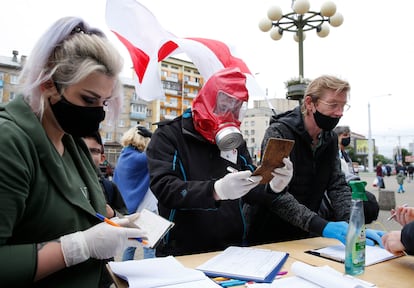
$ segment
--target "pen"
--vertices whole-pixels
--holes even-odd
[[[232,173],[239,172],[238,170],[230,166],[228,166],[227,169],[228,172]],[[245,179],[253,183],[255,182],[254,180],[249,177],[250,178]]]
[[[246,281],[240,280],[229,280],[227,281],[223,281],[219,283],[220,286],[225,287],[230,287],[234,286],[243,285],[247,282]]]
[[[122,226],[114,222],[108,218],[99,213],[96,213],[97,218],[101,219],[100,220],[105,222],[110,225],[117,227],[122,227]],[[134,238],[138,241],[145,245],[149,244],[148,243],[147,241],[140,238]]]
[[[391,216],[387,218],[387,221],[389,221],[393,219],[396,215],[395,211]],[[402,205],[402,207],[406,207],[409,205],[406,203]]]
[[[278,276],[282,276],[288,274],[288,271],[281,271],[277,273]]]

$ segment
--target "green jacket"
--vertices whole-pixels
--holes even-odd
[[[105,199],[98,181],[92,160],[86,146],[82,140],[66,135],[62,138],[66,150],[77,169],[68,169],[65,156],[60,156],[49,139],[39,121],[22,97],[17,98],[0,109],[0,251],[0,282],[2,287],[98,287],[106,263],[102,260],[91,259],[87,261],[55,273],[37,283],[33,283],[37,262],[37,252],[36,243],[41,243],[56,239],[63,235],[89,228],[100,221],[95,217],[96,212],[105,214]],[[89,200],[84,197],[86,187]]]

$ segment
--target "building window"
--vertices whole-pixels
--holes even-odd
[[[125,127],[125,120],[124,119],[120,119],[118,122],[118,127]]]
[[[18,84],[18,79],[20,78],[16,75],[11,75],[10,78],[10,83],[13,84]]]
[[[104,142],[108,141],[112,141],[112,133],[110,132],[105,132],[104,135]]]
[[[171,68],[172,69],[177,70],[181,69],[177,66],[172,65]]]
[[[15,92],[10,92],[9,101],[10,101],[14,100],[16,95]]]
[[[248,121],[244,121],[244,125],[247,126],[248,126]]]
[[[255,126],[255,121],[253,120],[251,121],[250,122],[250,126]]]
[[[164,63],[161,63],[161,67],[166,68],[168,68],[168,65]]]
[[[251,129],[253,130],[250,131],[251,135],[255,135],[255,130]]]
[[[255,143],[255,138],[251,138],[251,143]]]
[[[133,90],[131,100],[133,101],[137,101],[138,100],[138,96],[136,92],[134,91]]]

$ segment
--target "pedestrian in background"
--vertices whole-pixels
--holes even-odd
[[[80,18],[66,17],[55,22],[37,42],[22,70],[21,79],[22,95],[0,108],[0,200],[0,282],[2,287],[101,287],[108,274],[105,265],[107,259],[117,255],[118,251],[128,245],[138,245],[138,241],[128,239],[145,236],[144,231],[136,228],[114,227],[98,219],[97,212],[106,216],[106,204],[89,151],[82,138],[98,130],[100,123],[105,117],[104,106],[108,106],[109,116],[116,118],[120,111],[122,98],[122,84],[119,77],[122,67],[122,58],[100,30],[92,28]],[[129,224],[127,219],[115,220],[120,226]]]
[[[377,182],[376,184],[378,188],[378,191],[385,188],[384,177],[383,179],[384,175],[383,170],[382,163],[380,160],[377,164],[376,169],[376,176]]]
[[[146,149],[153,133],[143,126],[139,126],[131,128],[124,133],[121,139],[121,144],[123,148],[119,156],[114,174],[113,180],[119,188],[126,205],[129,214],[140,212],[143,208],[158,214],[157,200],[149,188],[149,174],[147,162]],[[128,247],[123,254],[123,261],[134,259],[136,247]],[[143,246],[144,258],[151,258],[155,257],[155,250]]]
[[[399,193],[404,193],[405,191],[404,187],[403,184],[404,186],[404,181],[406,177],[403,170],[400,170],[398,174],[396,176],[397,183],[399,184],[399,187],[397,191]]]

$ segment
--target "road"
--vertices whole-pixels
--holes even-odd
[[[395,174],[388,177],[384,177],[385,189],[381,190],[394,191],[395,197],[395,202],[397,206],[402,205],[406,203],[410,206],[414,206],[414,181],[409,182],[407,177],[404,183],[405,193],[397,193],[399,185],[397,183]],[[390,214],[389,210],[380,210],[379,216],[377,220],[373,223],[367,226],[370,228],[389,231],[393,230],[397,230],[401,229],[400,224],[394,221],[386,221]],[[363,180],[367,182],[366,190],[374,193],[378,200],[379,195],[378,188],[373,188],[372,184],[375,177],[375,173],[362,172],[359,176]]]

